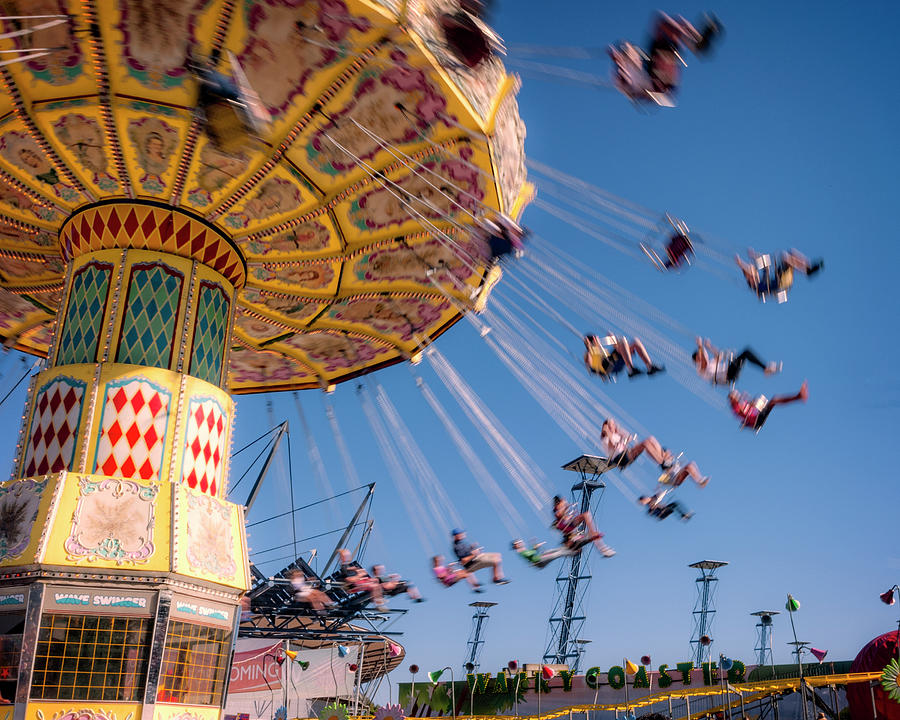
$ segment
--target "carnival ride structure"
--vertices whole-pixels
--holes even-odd
[[[514,80],[490,53],[473,66],[460,61],[448,44],[440,21],[459,6],[443,0],[359,0],[162,2],[143,0],[120,2],[7,2],[0,44],[11,60],[0,67],[0,334],[6,346],[46,358],[29,389],[11,481],[1,484],[6,538],[0,559],[2,589],[17,600],[3,607],[21,650],[14,701],[3,717],[58,717],[76,700],[83,718],[173,718],[190,708],[194,718],[217,718],[223,705],[241,595],[251,586],[242,505],[226,500],[234,394],[327,387],[413,357],[456,322],[483,285],[491,263],[485,241],[470,229],[486,213],[517,215],[529,198]],[[264,107],[269,122],[247,124],[258,111],[249,87]]]
[[[655,357],[665,357],[669,376],[714,408],[723,400],[697,378],[687,350],[670,337],[694,338],[694,333],[543,237],[531,236],[525,258],[495,257],[485,227],[495,220],[516,219],[531,198],[513,79],[489,49],[500,41],[456,0],[311,0],[304,2],[214,0],[195,5],[131,0],[118,6],[48,0],[52,19],[8,18],[0,40],[15,59],[0,67],[6,105],[0,117],[0,333],[6,345],[47,359],[30,386],[13,479],[0,487],[14,521],[0,564],[21,625],[22,663],[15,692],[17,720],[34,711],[53,714],[64,700],[79,699],[93,713],[174,716],[182,705],[200,707],[204,718],[218,712],[227,686],[227,649],[240,628],[236,600],[249,588],[257,619],[245,619],[242,632],[306,634],[313,644],[360,633],[377,643],[378,628],[354,626],[367,607],[328,587],[343,615],[313,619],[291,606],[283,581],[298,568],[326,586],[329,578],[298,556],[291,487],[292,552],[272,575],[247,562],[244,514],[260,489],[258,480],[245,503],[227,501],[234,394],[323,389],[355,379],[362,408],[422,547],[437,550],[461,516],[388,393],[370,373],[408,360],[417,386],[511,537],[528,526],[508,497],[511,488],[543,519],[552,484],[433,341],[463,317],[569,439],[589,453],[597,450],[596,427],[613,414],[643,434],[645,428],[591,382],[566,342],[547,330],[550,323],[581,338],[575,319],[601,331],[639,334]],[[533,205],[611,248],[646,262],[642,244],[661,215],[533,160],[526,163],[543,195]],[[80,674],[77,644],[63,641],[97,617],[114,629],[121,607],[106,597],[130,602],[129,653],[120,648],[97,688]],[[511,479],[509,489],[500,485],[416,367],[424,357]],[[698,269],[722,271],[731,258],[707,242],[691,246]],[[629,501],[647,490],[630,469],[608,476]],[[332,405],[325,409],[350,480],[355,477]],[[570,660],[581,656],[577,628],[552,644]],[[315,474],[320,473],[309,428],[297,402]],[[569,584],[562,618],[571,618],[578,586]],[[486,300],[503,273],[504,302]],[[468,47],[460,28],[480,33]],[[72,611],[83,596],[91,611]]]

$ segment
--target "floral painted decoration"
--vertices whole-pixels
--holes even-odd
[[[319,720],[348,720],[348,714],[345,707],[336,703],[332,703],[324,706],[321,710],[318,715]]]
[[[402,708],[399,704],[390,704],[378,708],[374,716],[374,720],[405,720],[405,714]]]
[[[900,683],[898,683],[898,676],[900,676],[900,664],[896,658],[893,658],[883,670],[880,680],[882,686],[890,698],[899,703],[900,703]]]

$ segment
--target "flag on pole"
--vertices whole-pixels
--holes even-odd
[[[787,598],[788,598],[784,608],[790,612],[794,612],[800,609],[800,603],[790,594],[788,594]]]
[[[545,680],[550,680],[556,675],[556,671],[548,665],[542,665],[541,672],[542,678]]]
[[[627,674],[632,675],[638,673],[638,666],[626,658],[625,661],[625,670]]]

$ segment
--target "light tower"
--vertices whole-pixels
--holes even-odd
[[[469,639],[467,642],[467,658],[463,665],[465,667],[471,665],[474,671],[479,665],[478,659],[484,642],[482,635],[485,623],[489,615],[490,608],[498,604],[494,602],[479,601],[470,603],[469,606],[474,608],[474,612],[472,617],[473,623]]]
[[[751,615],[760,618],[756,625],[757,631],[757,641],[755,649],[757,657],[757,662],[759,666],[774,665],[772,648],[773,638],[773,616],[780,613],[777,611],[766,610],[753,612]]]
[[[700,667],[703,662],[710,662],[711,653],[710,636],[715,614],[715,592],[718,580],[716,573],[719,568],[727,565],[727,562],[720,561],[704,560],[689,565],[689,567],[700,570],[700,575],[695,581],[697,589],[697,598],[694,605],[693,615],[694,621],[691,643],[692,649],[692,658],[695,666]]]
[[[589,560],[592,545],[588,544],[576,555],[564,562],[556,578],[556,594],[550,618],[550,639],[543,658],[544,662],[555,664],[567,664],[573,672],[578,672],[582,651],[579,635],[585,619],[583,603],[591,578]],[[606,458],[583,455],[561,467],[566,470],[579,473],[582,478],[571,487],[572,499],[578,506],[581,513],[590,512],[594,517],[606,486],[599,477],[609,469]]]

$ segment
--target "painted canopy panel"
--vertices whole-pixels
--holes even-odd
[[[459,10],[459,0],[58,0],[10,0],[10,13],[66,16],[58,25],[0,41],[0,50],[24,53],[43,46],[54,51],[0,69],[0,280],[0,339],[39,356],[49,351],[68,258],[98,244],[84,237],[79,245],[60,249],[60,230],[72,213],[119,200],[186,210],[231,244],[246,266],[246,282],[239,286],[228,375],[231,390],[243,392],[322,386],[403,360],[451,326],[475,297],[491,265],[485,245],[470,232],[478,217],[504,212],[516,215],[528,199],[523,150],[525,132],[515,101],[516,82],[493,56],[472,70],[453,57],[441,35],[440,14]],[[201,65],[230,78],[236,62],[271,119],[259,132],[244,132],[228,149],[210,139],[199,105]],[[140,247],[182,254],[176,241],[141,236]],[[3,20],[4,32],[31,28],[38,20]]]

